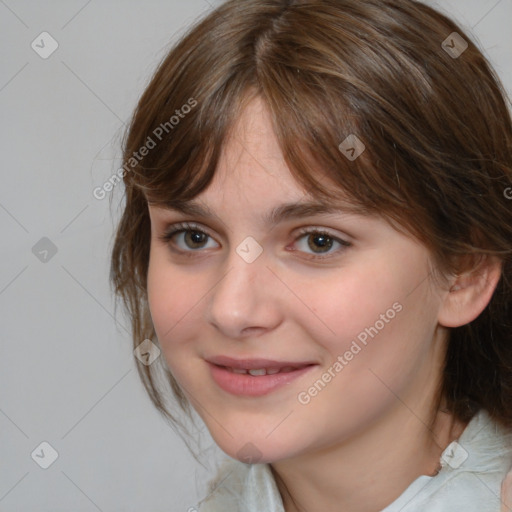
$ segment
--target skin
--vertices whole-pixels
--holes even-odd
[[[148,295],[152,318],[167,364],[221,449],[232,457],[241,459],[241,449],[250,442],[258,462],[268,462],[286,486],[278,482],[286,511],[305,510],[349,510],[353,512],[376,512],[395,500],[418,475],[435,475],[442,451],[465,427],[445,412],[432,412],[449,328],[473,320],[485,308],[499,277],[499,264],[441,281],[433,280],[430,253],[420,242],[395,230],[382,218],[344,213],[314,215],[268,225],[261,222],[260,215],[285,202],[301,201],[308,198],[285,164],[263,102],[258,97],[247,105],[224,149],[213,183],[196,200],[212,209],[220,219],[184,216],[180,212],[149,206],[152,233],[148,279]],[[226,393],[214,383],[204,358],[217,355],[317,362],[312,372],[263,397],[239,397]],[[296,397],[315,383],[351,345],[357,335],[372,325],[397,302],[403,307],[307,405],[301,404]],[[170,226],[183,221],[194,222],[209,235],[196,250],[181,233],[165,243],[160,238]],[[302,227],[321,228],[352,245],[346,247],[334,242],[332,248],[323,253],[312,236],[297,233]],[[235,250],[250,235],[263,249],[261,256],[248,264]],[[328,259],[310,260],[314,254],[328,254]]]
[[[508,512],[512,511],[512,469],[506,476],[502,482],[501,491],[501,497],[502,503],[501,507],[500,512]]]

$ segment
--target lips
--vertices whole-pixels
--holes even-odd
[[[295,362],[291,361],[281,361],[262,358],[245,358],[237,359],[227,356],[222,356],[207,357],[207,361],[211,363],[229,368],[251,370],[249,369],[273,368],[277,368],[281,369],[288,368],[298,369],[316,363],[312,361]]]
[[[279,373],[286,373],[300,369],[315,363],[311,362],[299,362],[281,361],[259,358],[253,358],[235,359],[228,356],[216,356],[208,359],[209,362],[222,367],[239,374],[244,374],[248,373],[254,376],[271,375]]]
[[[267,394],[293,381],[308,372],[317,363],[311,362],[281,361],[258,358],[234,359],[227,356],[217,356],[208,359],[212,377],[219,387],[228,392],[235,395],[258,396]]]
[[[288,366],[286,367],[274,367],[254,369],[234,368],[228,367],[224,367],[228,370],[238,374],[249,374],[253,376],[273,375],[279,373],[288,373],[300,369],[297,367]]]

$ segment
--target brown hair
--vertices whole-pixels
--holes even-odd
[[[450,330],[441,393],[448,409],[461,421],[467,422],[482,407],[497,421],[512,427],[512,205],[503,194],[512,183],[512,125],[503,87],[481,52],[455,23],[424,4],[410,0],[230,0],[196,23],[163,60],[138,104],[124,142],[124,177],[126,200],[112,252],[111,279],[116,293],[122,298],[131,318],[134,348],[147,337],[157,343],[148,308],[146,285],[150,244],[149,203],[172,206],[192,199],[212,182],[222,145],[246,101],[255,95],[262,97],[270,109],[274,129],[290,171],[310,194],[328,200],[345,194],[357,212],[380,214],[422,241],[430,250],[440,269],[446,272],[461,272],[461,257],[498,257],[503,262],[502,275],[488,307],[474,322]],[[156,365],[136,365],[153,403],[166,416],[179,424],[178,418],[166,404],[169,385],[183,410],[190,411],[189,404],[173,376]],[[337,146],[353,133],[367,146],[363,154],[351,162]],[[142,147],[155,144],[141,159],[133,157]],[[457,43],[462,51],[465,42],[469,46],[459,55],[449,51]],[[158,377],[165,374],[163,386]]]

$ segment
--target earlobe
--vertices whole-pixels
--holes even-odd
[[[485,255],[473,269],[454,277],[450,284],[449,290],[445,293],[444,300],[439,313],[438,320],[439,324],[445,327],[459,327],[469,323],[480,315],[490,301],[501,276],[502,266],[501,260]]]

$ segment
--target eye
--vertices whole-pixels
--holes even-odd
[[[159,238],[164,242],[168,244],[177,245],[179,252],[192,252],[200,250],[198,249],[212,248],[204,245],[208,238],[212,237],[198,226],[194,224],[184,222],[174,225]]]
[[[350,247],[351,243],[333,235],[321,228],[305,228],[299,231],[301,236],[296,240],[304,239],[301,247],[299,242],[299,250],[306,253],[308,248],[313,251],[313,255],[308,257],[308,259],[325,259],[333,256],[340,252],[345,248]],[[340,247],[334,251],[330,251],[336,243]]]
[[[295,243],[299,242],[299,251],[307,253],[309,248],[314,254],[309,253],[306,259],[325,259],[333,256],[340,252],[345,248],[350,247],[351,243],[336,236],[321,228],[304,228],[299,231],[300,236],[296,238]],[[208,240],[213,237],[196,224],[184,222],[171,226],[159,239],[168,244],[173,245],[178,247],[177,252],[186,254],[187,253],[199,252],[201,250],[216,247],[207,245]],[[339,246],[337,250],[330,251],[336,244]]]

